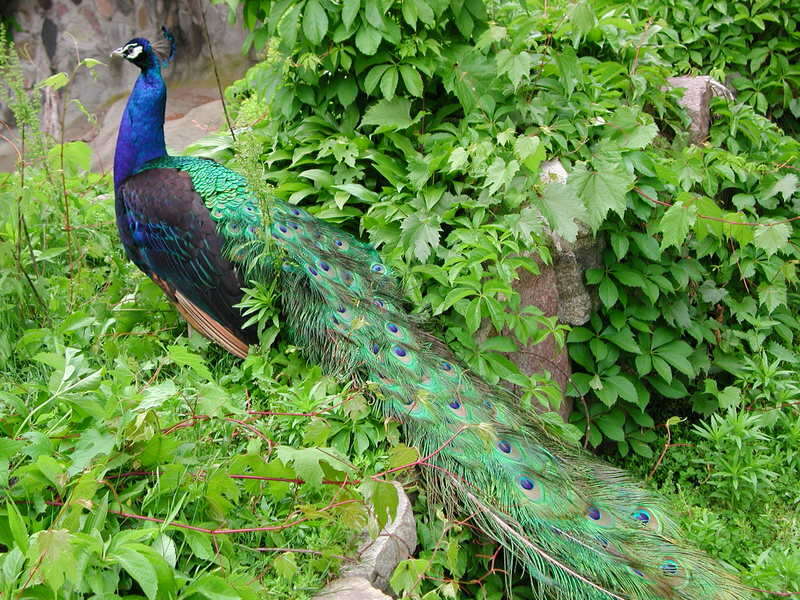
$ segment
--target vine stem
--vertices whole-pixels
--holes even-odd
[[[701,214],[697,214],[698,218],[719,222],[724,224],[741,226],[756,227],[770,227],[782,224],[787,224],[800,219],[800,215],[780,221],[772,223],[743,222],[730,220]],[[633,189],[641,196],[647,200],[655,204],[666,207],[671,207],[675,204],[654,198],[646,193],[635,185]]]
[[[282,524],[260,527],[243,528],[233,529],[210,529],[179,522],[160,518],[114,510],[108,510],[108,513],[126,518],[162,524],[172,527],[205,533],[213,536],[222,535],[271,531],[280,531],[297,525],[311,519],[311,517],[303,517]],[[356,499],[349,499],[337,502],[333,502],[315,512],[324,512],[343,505],[361,502]],[[67,503],[57,500],[50,500],[45,503],[51,506],[64,507]]]

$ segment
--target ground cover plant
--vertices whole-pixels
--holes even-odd
[[[635,472],[671,497],[690,540],[730,565],[752,587],[786,593],[800,591],[798,497],[800,424],[797,407],[796,210],[800,148],[796,139],[798,37],[790,3],[629,5],[619,2],[342,1],[231,1],[265,59],[225,93],[240,130],[237,142],[220,135],[195,148],[236,166],[273,192],[374,242],[403,279],[406,292],[467,365],[491,381],[519,385],[523,404],[558,404],[546,376],[524,377],[502,353],[550,334],[567,343],[575,370],[570,391],[577,399],[571,431],[578,442]],[[38,135],[37,92],[24,91],[12,46],[2,45],[3,93],[25,135],[20,168],[0,178],[0,589],[7,597],[308,598],[356,554],[358,529],[377,531],[396,499],[386,481],[397,477],[412,495],[419,522],[420,548],[392,577],[393,589],[414,598],[493,598],[533,596],[526,578],[505,578],[503,557],[467,523],[451,522],[415,483],[413,464],[419,456],[403,445],[396,424],[372,417],[369,393],[325,377],[282,340],[269,288],[253,287],[245,304],[265,331],[261,351],[239,362],[187,330],[157,288],[122,257],[114,228],[110,180],[87,172],[90,150],[80,143],[58,145]],[[568,331],[520,301],[512,286],[518,270],[550,259],[545,225],[569,240],[582,223],[607,241],[602,267],[585,274],[599,297],[591,322]],[[709,144],[689,145],[686,119],[665,79],[688,70],[713,75],[739,89],[736,100],[715,99]],[[558,157],[570,173],[566,186],[539,181],[540,162]],[[69,91],[67,74],[42,82]],[[487,338],[474,335],[484,323],[491,327]]]

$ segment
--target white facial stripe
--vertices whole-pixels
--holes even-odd
[[[138,44],[129,44],[124,48],[123,52],[124,56],[128,59],[135,59],[140,55],[143,50],[142,46]]]

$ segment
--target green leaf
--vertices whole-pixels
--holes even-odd
[[[375,55],[382,39],[381,32],[367,24],[362,24],[356,35],[355,42],[356,46],[360,52],[369,56]]]
[[[545,148],[538,136],[530,136],[526,135],[515,138],[514,151],[516,157],[534,174],[538,173],[540,164],[545,159],[546,155]]]
[[[359,184],[353,183],[348,183],[346,184],[336,185],[332,186],[332,189],[341,190],[367,203],[376,203],[379,199],[379,195]]]
[[[619,331],[615,331],[609,328],[608,330],[604,332],[602,337],[610,341],[625,351],[637,354],[642,353],[632,334],[631,330],[627,326]]]
[[[461,170],[468,162],[469,155],[466,149],[462,147],[457,147],[452,151],[448,160],[449,170],[452,171]]]
[[[582,0],[574,4],[569,15],[569,21],[575,33],[573,39],[576,45],[579,40],[593,29],[598,22],[591,4],[588,0]]]
[[[353,103],[358,93],[358,87],[355,81],[349,77],[344,79],[340,79],[337,84],[337,96],[341,104],[346,107]]]
[[[453,306],[457,302],[469,296],[475,295],[479,292],[472,288],[462,287],[452,289],[448,292],[444,300],[434,311],[434,316],[439,314]]]
[[[177,345],[168,346],[168,356],[172,361],[181,366],[188,366],[196,373],[207,380],[212,380],[213,376],[205,363],[203,357],[188,350],[185,346]]]
[[[158,578],[156,570],[151,562],[141,553],[132,547],[134,545],[123,545],[111,553],[110,558],[117,561],[122,567],[139,585],[149,600],[155,600],[158,589]]]
[[[364,89],[368,94],[372,94],[372,93],[380,81],[382,76],[391,65],[385,64],[380,64],[382,65],[377,65],[371,68],[364,79],[363,83]]]
[[[680,249],[688,233],[695,223],[697,212],[697,206],[693,203],[687,206],[682,200],[678,200],[670,207],[666,211],[660,221],[659,228],[663,235],[660,246],[662,251],[669,246],[674,246]]]
[[[44,581],[54,592],[58,592],[63,585],[67,574],[73,574],[77,557],[72,547],[72,535],[67,529],[49,529],[37,532],[32,536],[28,552],[29,564],[37,566]]]
[[[619,296],[617,288],[610,278],[604,278],[600,284],[598,290],[600,298],[606,308],[611,308],[617,301]]]
[[[587,217],[585,207],[577,195],[575,187],[559,183],[550,183],[543,186],[543,194],[538,204],[542,213],[554,231],[563,238],[571,242],[576,240],[578,232],[577,221],[585,221]]]
[[[381,100],[368,109],[364,115],[361,122],[361,126],[368,125],[374,125],[378,127],[375,133],[381,133],[387,131],[393,131],[406,129],[418,121],[422,116],[421,111],[417,116],[412,119],[410,115],[411,102],[407,99],[402,97],[396,97],[390,100],[385,99]]]
[[[59,72],[44,79],[36,84],[36,89],[40,89],[46,87],[53,89],[54,91],[63,87],[69,83],[70,79],[68,74],[64,72]]]
[[[517,88],[521,82],[523,77],[529,74],[533,63],[533,57],[527,52],[522,52],[515,54],[506,49],[502,49],[497,55],[496,59],[498,72],[508,76],[515,88]]]
[[[385,527],[388,521],[395,518],[399,499],[398,493],[397,489],[393,483],[387,481],[365,480],[359,488],[365,497],[372,503],[378,524],[381,529]]]
[[[416,212],[405,218],[401,225],[402,234],[401,238],[406,250],[406,254],[415,256],[422,263],[426,262],[432,250],[439,246],[440,220],[433,215]]]
[[[395,67],[391,67],[386,70],[381,79],[380,87],[384,98],[391,100],[394,96],[398,81],[398,69]]]
[[[360,0],[344,0],[342,7],[342,21],[346,28],[350,29],[358,14],[360,9]]]
[[[136,412],[144,412],[148,410],[159,408],[167,399],[177,394],[177,388],[172,380],[167,380],[159,384],[148,387],[144,390],[142,401],[133,409]]]
[[[390,579],[390,585],[397,595],[407,595],[414,590],[419,587],[430,567],[430,561],[427,559],[407,559],[399,563],[395,569]]]
[[[279,446],[277,450],[277,457],[286,465],[292,464],[298,476],[313,487],[321,487],[324,474],[321,463],[327,463],[333,470],[345,473],[351,473],[352,469],[346,459],[335,448],[305,448],[297,449],[287,446]]]
[[[623,427],[624,421],[624,414],[620,420],[617,412],[612,412],[612,413],[600,415],[593,421],[607,438],[616,441],[625,441],[625,435]]]
[[[326,34],[328,29],[328,18],[325,10],[318,0],[307,0],[303,17],[302,25],[305,36],[313,45],[317,45],[322,41]]]
[[[784,222],[762,223],[754,229],[753,243],[756,247],[765,251],[768,257],[786,248],[792,231],[790,224]]]
[[[775,310],[778,306],[787,305],[787,290],[785,285],[778,283],[762,283],[758,288],[758,294],[759,304],[765,306],[770,313]]]
[[[209,573],[204,573],[188,586],[188,588],[182,591],[182,597],[189,598],[194,594],[198,594],[210,600],[242,600],[242,595],[237,592],[226,580],[217,575]],[[277,563],[279,559],[277,559],[273,562]]]
[[[388,465],[389,469],[392,469],[408,465],[410,465],[419,459],[420,455],[418,449],[414,447],[410,447],[403,444],[398,445],[390,448]]]
[[[385,28],[382,8],[380,4],[379,0],[365,0],[364,16],[369,24],[377,29],[382,30]]]
[[[602,223],[608,212],[612,210],[622,217],[627,206],[626,194],[633,186],[633,177],[620,165],[612,165],[608,163],[601,163],[598,171],[590,171],[585,163],[579,163],[568,178],[567,185],[573,186],[576,194],[583,202],[587,210],[587,223],[596,231]]]
[[[295,46],[297,38],[297,34],[299,26],[300,12],[303,7],[303,3],[296,3],[283,17],[279,23],[278,32],[281,42],[281,47],[289,51],[293,50]]]
[[[435,16],[434,12],[426,0],[408,0],[408,2],[414,5],[415,11],[420,21],[421,21],[426,25],[431,26],[435,25]]]
[[[298,566],[296,560],[295,554],[291,552],[284,552],[277,556],[272,562],[273,567],[280,576],[286,580],[291,581],[298,572]]]
[[[400,74],[402,77],[404,85],[409,94],[416,97],[422,97],[423,93],[423,81],[417,69],[408,65],[400,65],[399,70]]]
[[[62,165],[62,151],[63,153],[63,164],[64,174],[69,177],[73,177],[78,176],[90,170],[91,165],[92,151],[91,147],[87,143],[80,141],[75,141],[53,146],[48,152],[48,162],[54,170],[60,170]]]
[[[8,499],[6,503],[6,509],[8,522],[8,526],[11,532],[14,543],[18,546],[23,553],[27,553],[29,546],[28,534],[24,519],[16,505],[12,500]]]
[[[784,201],[785,202],[791,199],[800,186],[798,176],[794,174],[786,174],[774,184],[766,194],[766,198],[772,197],[779,193],[780,193]]]
[[[80,436],[79,440],[71,454],[72,462],[67,472],[68,476],[72,477],[90,465],[93,459],[99,456],[106,456],[110,454],[115,445],[115,437],[109,433],[102,433],[97,430],[92,428],[84,431]]]
[[[486,182],[488,186],[487,192],[491,195],[496,193],[502,187],[508,186],[519,169],[519,164],[515,159],[507,163],[500,157],[496,157],[487,170],[486,177]]]

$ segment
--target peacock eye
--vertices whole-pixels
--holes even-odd
[[[379,350],[379,346],[377,343],[373,343],[371,350],[372,349],[373,354],[378,354]]]
[[[452,409],[457,410],[462,406],[458,400],[453,400],[449,402],[449,405]]]
[[[330,269],[330,265],[324,261],[320,261],[319,266],[321,267],[323,271],[328,272]]]
[[[407,355],[407,351],[403,348],[399,346],[395,346],[393,349],[394,354],[399,357],[404,357]]]
[[[497,443],[497,448],[501,451],[506,454],[510,453],[512,449],[510,444],[506,441],[501,441]]]
[[[300,210],[296,209],[298,208],[292,208],[291,211],[293,215],[298,216],[301,214]]]
[[[386,328],[392,333],[398,333],[399,329],[399,328],[396,324],[392,323],[387,323]]]
[[[519,479],[519,483],[522,488],[529,491],[534,488],[534,483],[530,478],[526,477],[522,477]]]
[[[593,506],[588,509],[587,514],[587,515],[590,519],[595,521],[600,520],[601,516],[600,510],[596,507]]]
[[[673,576],[678,575],[679,567],[676,561],[672,559],[666,559],[660,566],[661,571],[668,576]]]
[[[383,265],[378,263],[376,263],[371,266],[371,270],[374,272],[379,273],[383,273],[385,269]]]

